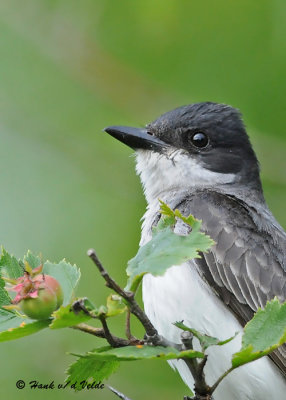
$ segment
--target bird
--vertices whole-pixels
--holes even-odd
[[[264,197],[260,175],[260,166],[246,130],[240,111],[228,105],[211,102],[201,102],[179,107],[162,115],[142,129],[124,126],[109,126],[105,131],[135,151],[136,171],[141,180],[147,204],[143,219],[140,246],[146,244],[152,237],[152,229],[160,219],[160,199],[186,216],[190,214],[202,221],[201,229],[216,242],[208,252],[200,254],[201,258],[193,259],[179,266],[175,265],[169,268],[162,277],[147,274],[143,277],[142,290],[145,312],[161,336],[174,343],[180,343],[180,331],[173,323],[178,321],[205,334],[223,339],[240,332],[238,336],[226,345],[210,347],[207,351],[208,359],[204,370],[207,384],[211,385],[231,366],[231,356],[241,348],[241,335],[244,327],[258,309],[276,296],[283,303],[286,297],[286,234],[269,209]],[[283,345],[270,355],[236,369],[223,380],[214,393],[215,400],[251,400],[286,399],[286,346]],[[186,384],[194,391],[194,379],[183,360],[171,360],[170,365],[177,370]],[[183,235],[187,234],[186,225],[177,223],[175,233]]]

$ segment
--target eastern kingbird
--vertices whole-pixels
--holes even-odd
[[[185,215],[192,214],[203,221],[202,230],[213,238],[216,243],[208,253],[201,254],[202,258],[193,260],[180,266],[173,266],[162,276],[145,275],[143,281],[143,296],[145,311],[160,334],[170,341],[180,343],[180,330],[172,324],[181,320],[187,325],[209,335],[221,338],[230,337],[250,320],[257,308],[265,306],[266,302],[276,296],[283,302],[286,297],[286,235],[269,210],[264,199],[259,173],[259,165],[238,110],[227,105],[205,102],[181,107],[164,114],[143,129],[118,126],[107,127],[105,131],[136,151],[136,170],[141,179],[148,205],[142,228],[141,246],[151,239],[152,228],[159,220],[159,199],[163,200],[173,209],[177,208]],[[226,377],[215,392],[215,400],[255,400],[286,399],[286,346],[282,346],[271,355],[239,368]],[[205,369],[207,383],[212,385],[220,375],[230,367],[231,355],[240,349],[240,336],[222,347],[211,347]],[[193,388],[193,378],[185,363],[181,360],[171,362],[188,386]],[[174,230],[179,234],[186,234],[186,226],[178,225]]]

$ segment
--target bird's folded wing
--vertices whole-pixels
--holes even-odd
[[[209,252],[202,254],[202,259],[197,259],[198,271],[218,295],[230,308],[243,326],[250,320],[258,307],[264,307],[267,301],[273,299],[276,295],[282,303],[286,298],[286,284],[285,257],[286,241],[283,236],[275,233],[275,226],[272,233],[267,223],[263,229],[263,220],[258,227],[247,205],[234,197],[212,191],[203,191],[184,199],[177,207],[185,216],[191,214],[202,220],[202,230],[211,236],[216,243]],[[284,345],[270,355],[286,378],[286,346]]]

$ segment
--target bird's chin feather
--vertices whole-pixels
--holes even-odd
[[[154,200],[161,198],[164,193],[176,190],[209,187],[226,185],[235,181],[235,174],[226,174],[214,172],[209,170],[197,159],[185,151],[170,147],[166,152],[162,153],[146,150],[136,150],[136,171],[141,180],[147,202],[150,203]]]

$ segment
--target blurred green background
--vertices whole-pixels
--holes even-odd
[[[81,267],[82,276],[77,295],[90,297],[99,305],[108,293],[86,254],[88,247],[95,247],[105,265],[119,282],[124,286],[126,261],[136,253],[140,235],[140,218],[144,211],[145,203],[139,181],[135,174],[132,151],[102,132],[104,126],[116,124],[143,126],[164,112],[180,105],[207,100],[227,103],[240,108],[261,163],[265,194],[270,207],[281,224],[286,227],[285,203],[286,197],[285,155],[286,65],[286,4],[284,0],[231,2],[224,0],[198,2],[187,0],[114,1],[110,0],[0,0],[0,175],[1,185],[0,208],[0,243],[17,257],[22,257],[27,249],[43,253],[44,258],[59,260],[64,257]],[[90,398],[113,399],[114,395],[106,390],[76,393],[68,390],[39,391],[29,389],[17,390],[14,383],[18,380],[63,383],[64,371],[74,358],[65,352],[84,353],[102,342],[84,334],[66,329],[53,332],[47,331],[19,340],[0,345],[0,398],[36,399],[40,396],[44,399]],[[123,364],[118,373],[110,378],[109,383],[135,400],[152,399],[178,399],[188,392],[178,376],[164,362]]]

